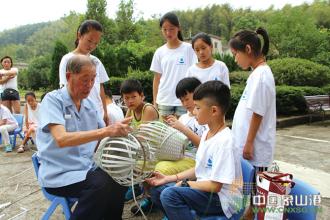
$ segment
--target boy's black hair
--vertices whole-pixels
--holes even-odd
[[[105,94],[111,99],[112,99],[112,92],[110,88],[108,89],[104,89]]]
[[[25,95],[25,101],[29,95],[30,96],[31,96],[35,98],[36,99],[35,93],[33,92],[27,92]]]
[[[188,93],[193,93],[197,87],[201,84],[201,81],[194,77],[188,77],[181,79],[178,83],[176,87],[176,97],[180,99],[180,98],[184,97]]]
[[[138,80],[134,79],[126,79],[121,85],[120,89],[120,93],[121,95],[133,92],[138,92],[140,94],[144,93],[143,92],[142,86],[140,82]]]
[[[209,99],[222,109],[223,114],[226,114],[230,104],[230,97],[231,99],[230,91],[229,87],[221,81],[213,80],[212,81],[208,81],[204,83],[197,87],[194,93],[193,98],[195,100],[201,100],[205,98]]]

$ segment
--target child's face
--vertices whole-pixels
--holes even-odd
[[[251,59],[248,55],[248,54],[242,51],[231,49],[231,51],[235,59],[235,61],[241,68],[245,70],[248,69],[251,65]]]
[[[26,99],[26,101],[31,108],[34,109],[35,109],[36,105],[37,107],[37,102],[35,98],[33,96],[29,95],[28,95]]]
[[[144,97],[143,93],[141,93],[141,94],[135,91],[136,92],[134,92],[123,94],[123,97],[125,105],[131,110],[133,110],[133,111],[143,103]]]
[[[203,99],[201,100],[194,100],[195,106],[195,114],[196,119],[200,125],[204,125],[209,123],[210,119],[210,116],[212,112],[211,106]]]
[[[177,39],[178,37],[178,33],[180,29],[176,26],[170,23],[169,21],[165,20],[163,23],[162,28],[161,26],[162,33],[163,35],[167,42],[168,41],[172,41]]]
[[[201,39],[197,39],[194,43],[194,50],[200,62],[204,62],[209,60],[212,56],[212,47],[206,43]]]
[[[10,59],[8,58],[6,58],[2,60],[1,64],[5,70],[10,70],[12,66],[12,63]]]
[[[83,35],[78,34],[79,41],[78,46],[78,47],[84,54],[88,54],[95,50],[95,49],[100,41],[101,40],[102,32],[92,29],[87,33],[86,33]]]
[[[184,108],[192,114],[193,114],[193,113],[195,106],[193,99],[193,93],[189,93],[189,91],[187,94],[180,98],[180,100]]]

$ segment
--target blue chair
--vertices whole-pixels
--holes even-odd
[[[311,196],[316,195],[320,195],[320,192],[308,184],[298,179],[294,178],[293,181],[295,182],[295,186],[291,189],[290,195],[293,195],[293,199],[294,199],[292,204],[293,205],[288,207],[287,219],[311,220],[316,220],[317,213],[318,209],[318,207],[313,204],[310,204],[310,198]],[[301,201],[303,204],[306,200],[307,201],[307,205],[303,206],[297,206],[297,204],[301,204]],[[298,210],[302,209],[303,207],[305,211],[301,211],[299,212]],[[295,199],[297,196],[297,203],[295,203]],[[290,212],[290,208],[295,208],[291,210]],[[314,198],[311,198],[312,202]]]
[[[75,202],[79,200],[75,198],[69,198],[57,196],[50,194],[42,187],[41,188],[43,194],[51,203],[51,204],[44,215],[43,214],[42,220],[48,220],[55,210],[58,205],[60,205],[62,206],[65,217],[66,220],[69,220],[72,213],[71,211],[71,207],[75,204]],[[40,164],[36,153],[35,152],[32,156],[32,160],[35,171],[35,173],[38,179],[38,172]]]
[[[240,218],[243,214],[245,209],[246,203],[251,193],[253,180],[255,171],[254,167],[246,160],[242,158],[241,159],[241,163],[243,179],[243,205],[239,211],[230,218],[232,220],[239,220]],[[200,219],[203,220],[226,220],[229,219],[225,216],[201,216]]]
[[[18,128],[17,128],[13,131],[9,132],[10,138],[10,142],[12,146],[12,148],[15,148],[16,146],[16,139],[18,134],[22,140],[24,140],[23,127],[23,120],[24,116],[21,114],[13,114],[13,115],[18,123]]]

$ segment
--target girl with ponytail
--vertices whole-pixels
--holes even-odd
[[[235,145],[238,148],[244,159],[248,160],[255,168],[256,172],[268,170],[266,168],[272,164],[275,146],[276,118],[276,95],[274,78],[271,70],[266,62],[266,58],[269,48],[269,38],[266,30],[260,27],[255,31],[244,30],[235,34],[229,43],[232,52],[238,65],[244,69],[252,68],[252,72],[247,81],[246,86],[236,109],[233,121],[232,128]],[[244,214],[244,219],[253,219],[252,202]],[[255,194],[256,189],[254,188],[251,194]],[[255,181],[252,185],[255,186]]]

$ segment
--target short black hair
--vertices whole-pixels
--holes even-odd
[[[112,99],[112,92],[110,88],[106,89],[104,89],[105,94],[111,99]]]
[[[27,92],[25,95],[25,101],[29,95],[30,96],[31,96],[35,98],[36,100],[36,96],[35,93],[31,91],[32,92]]]
[[[120,91],[121,95],[133,92],[139,92],[137,93],[141,94],[143,93],[143,89],[141,84],[138,80],[134,79],[127,79],[121,84]]]
[[[176,87],[176,96],[177,98],[181,98],[188,94],[189,93],[193,93],[197,87],[201,84],[201,81],[194,77],[188,77],[181,79],[178,83]]]
[[[204,83],[197,87],[194,93],[193,98],[195,100],[201,100],[205,98],[209,99],[222,109],[224,115],[225,114],[226,114],[230,104],[230,97],[231,99],[230,91],[229,87],[221,81],[213,80],[212,81],[208,81]]]

